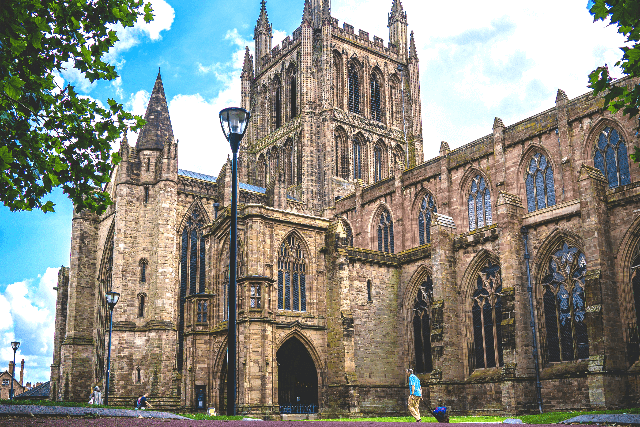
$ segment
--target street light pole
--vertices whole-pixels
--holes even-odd
[[[14,389],[13,385],[14,381],[16,368],[15,361],[16,352],[17,350],[20,346],[20,342],[14,341],[16,342],[11,342],[11,345],[14,353],[13,364],[13,368],[11,381],[10,394],[10,400],[13,400],[14,396]]]
[[[228,325],[227,404],[227,415],[236,415],[236,350],[237,341],[236,332],[236,306],[237,272],[237,212],[238,186],[237,155],[242,138],[246,130],[250,116],[249,112],[241,108],[225,108],[219,114],[223,132],[231,147],[232,153],[232,191],[230,237],[230,275],[228,295],[228,310],[229,316]]]
[[[116,292],[110,291],[106,293],[106,301],[108,305],[110,314],[109,340],[108,351],[108,355],[106,377],[106,384],[104,401],[104,405],[108,407],[109,389],[110,372],[111,346],[112,328],[113,322],[113,310],[118,301],[120,294]]]

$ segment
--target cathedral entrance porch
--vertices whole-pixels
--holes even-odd
[[[297,338],[290,338],[281,346],[276,355],[278,368],[278,396],[279,410],[281,414],[293,414],[314,413],[318,412],[318,377],[315,365],[309,353],[303,344]]]

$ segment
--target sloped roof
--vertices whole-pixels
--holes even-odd
[[[210,182],[217,182],[217,177],[200,173],[179,169],[178,171],[178,175]],[[265,188],[240,182],[238,185],[240,190],[242,190],[265,194],[266,190]]]
[[[50,395],[50,380],[38,386],[34,387],[14,397],[16,399],[32,399],[36,400],[41,399],[48,399]]]
[[[173,132],[161,76],[159,71],[147,108],[146,113],[144,118],[146,123],[141,131],[136,144],[137,151],[146,149],[157,150],[162,150],[166,141],[173,141]]]

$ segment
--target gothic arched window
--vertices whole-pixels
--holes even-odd
[[[541,281],[544,289],[543,299],[547,352],[548,362],[570,361],[589,358],[589,347],[587,329],[585,322],[585,288],[586,260],[584,254],[580,252],[578,248],[569,247],[565,242],[560,250],[551,256],[549,263],[548,275]]]
[[[431,327],[430,314],[433,289],[432,279],[429,276],[422,284],[414,301],[413,310],[413,323],[414,341],[415,363],[415,369],[416,373],[426,373],[432,371],[431,343],[430,344]]]
[[[305,251],[299,238],[292,234],[286,240],[281,246],[278,255],[278,310],[306,311],[306,268]]]
[[[477,175],[472,181],[468,200],[469,226],[470,231],[487,226],[492,224],[492,213],[489,187],[486,185],[484,177]]]
[[[383,149],[380,145],[376,145],[374,149],[374,182],[382,181],[383,177],[384,164],[383,159]]]
[[[267,188],[267,165],[264,154],[261,154],[258,159],[257,170],[257,185],[263,187]]]
[[[419,226],[419,244],[422,245],[430,243],[430,230],[432,214],[438,212],[432,195],[427,193],[424,198],[421,205],[419,214],[418,218]]]
[[[357,136],[353,141],[353,178],[365,180],[366,154],[366,149],[362,140]]]
[[[138,317],[140,318],[144,317],[145,309],[146,298],[146,294],[142,293],[144,294],[139,294],[138,299],[138,304],[139,302],[138,309]]]
[[[478,273],[477,286],[472,296],[473,302],[472,311],[475,359],[475,368],[487,368],[503,365],[503,355],[501,341],[502,304],[501,297],[502,286],[501,281],[500,266],[489,263]]]
[[[336,145],[336,175],[345,180],[349,179],[349,155],[347,145],[347,138],[343,131],[339,131],[341,132],[336,131],[335,141]]]
[[[290,104],[291,118],[293,118],[297,117],[297,91],[296,78],[297,77],[293,76],[290,81]]]
[[[525,179],[528,211],[532,212],[536,210],[555,205],[556,203],[553,172],[551,164],[543,154],[538,153],[534,155],[530,162]]]
[[[393,223],[389,211],[385,209],[381,213],[379,218],[379,222],[377,227],[378,241],[378,251],[390,253],[394,253],[394,244]]]
[[[359,80],[358,71],[355,65],[353,64],[349,67],[348,78],[348,87],[349,91],[348,106],[349,111],[356,113],[360,113],[360,95]]]
[[[203,236],[203,230],[205,223],[205,218],[199,209],[194,209],[189,216],[182,232],[181,243],[180,266],[180,293],[178,321],[178,367],[182,369],[183,355],[184,309],[187,295],[205,292],[205,266],[206,256],[205,239]]]
[[[146,282],[147,274],[148,261],[146,259],[142,259],[139,264],[140,268],[140,282]]]
[[[275,91],[274,100],[274,105],[275,129],[277,129],[281,127],[282,123],[281,107],[282,103],[281,91],[280,87],[277,87]]]
[[[371,105],[371,117],[373,120],[380,121],[382,120],[381,109],[381,104],[380,85],[378,79],[376,75],[372,75],[371,82],[371,95],[370,99]]]
[[[625,185],[630,183],[630,175],[627,154],[627,150],[625,142],[616,129],[607,126],[600,134],[594,150],[594,165],[601,171],[608,181],[610,188],[615,188],[621,185]]]

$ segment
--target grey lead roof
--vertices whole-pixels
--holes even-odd
[[[178,175],[210,182],[216,182],[217,178],[213,176],[199,173],[180,169],[178,171]],[[252,185],[240,182],[239,185],[239,189],[264,194],[266,193],[266,189],[262,187]]]

